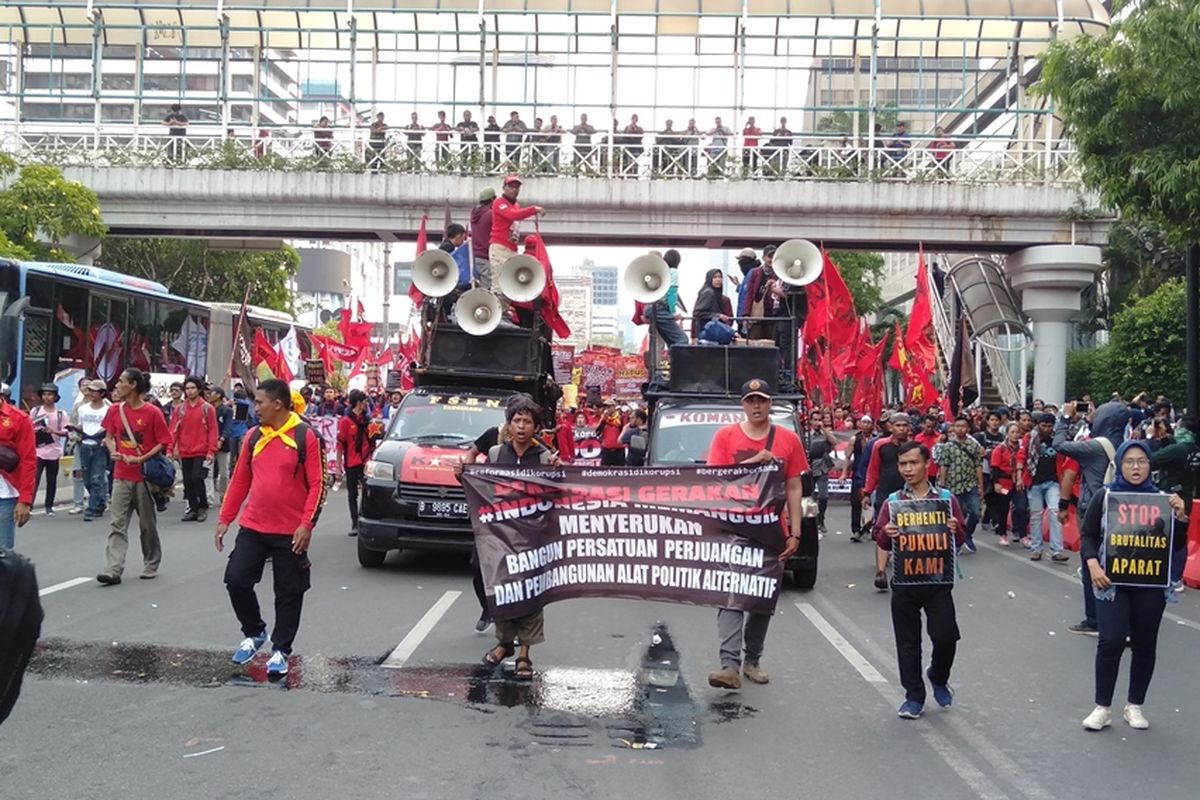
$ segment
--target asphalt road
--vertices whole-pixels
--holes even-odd
[[[1108,732],[1086,733],[1079,722],[1091,709],[1094,639],[1066,632],[1082,613],[1074,565],[1031,564],[1018,549],[1001,550],[986,533],[979,553],[963,559],[964,578],[954,590],[963,637],[951,682],[958,694],[949,713],[929,706],[919,722],[897,719],[898,686],[887,596],[872,589],[872,546],[847,540],[848,507],[832,505],[816,591],[784,590],[762,660],[772,683],[729,693],[708,688],[705,675],[718,665],[714,610],[616,600],[570,601],[547,608],[547,643],[533,650],[539,677],[530,685],[482,673],[476,665],[491,641],[471,629],[478,614],[465,558],[394,553],[380,570],[358,567],[343,494],[334,493],[311,549],[313,576],[291,673],[285,686],[263,682],[263,655],[246,671],[228,663],[240,635],[221,582],[224,559],[212,549],[212,524],[179,523],[177,506],[162,527],[164,557],[159,579],[140,582],[137,544],[132,544],[126,582],[114,588],[97,586],[108,522],[38,516],[18,534],[18,549],[36,560],[46,613],[43,643],[14,714],[0,730],[0,796],[6,800],[77,798],[277,798],[684,797],[863,798],[908,796],[937,799],[1040,800],[1106,797],[1196,798],[1200,793],[1200,694],[1196,688],[1200,633],[1200,592],[1186,592],[1169,609],[1160,638],[1158,668],[1145,709],[1153,728],[1138,733],[1117,718]],[[1118,689],[1118,705],[1127,680],[1127,659]],[[270,607],[269,583],[259,597]]]

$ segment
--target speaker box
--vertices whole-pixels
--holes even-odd
[[[670,348],[670,391],[680,393],[717,394],[737,395],[743,382],[756,378],[766,381],[772,393],[777,391],[780,366],[780,355],[778,347],[733,347],[678,345]]]
[[[499,377],[500,376],[537,375],[541,365],[542,344],[530,329],[501,327],[483,336],[470,335],[457,327],[439,325],[431,332],[429,363],[424,366],[428,372]]]

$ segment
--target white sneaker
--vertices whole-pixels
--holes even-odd
[[[1096,706],[1094,710],[1083,720],[1082,724],[1085,729],[1095,731],[1099,731],[1111,725],[1111,712],[1110,708],[1102,706]]]
[[[1148,729],[1150,725],[1143,713],[1141,705],[1127,704],[1124,709],[1123,717],[1130,727],[1139,730],[1144,730]]]

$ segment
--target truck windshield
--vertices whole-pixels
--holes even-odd
[[[442,444],[456,444],[472,442],[488,428],[502,424],[504,420],[503,399],[498,397],[481,397],[462,394],[431,394],[410,394],[404,398],[388,434],[388,440],[435,442]]]
[[[656,412],[651,439],[650,465],[678,465],[706,463],[709,446],[718,430],[728,425],[740,422],[745,417],[739,408],[666,408]],[[794,415],[785,407],[776,407],[772,413],[773,422],[782,428],[795,432]]]

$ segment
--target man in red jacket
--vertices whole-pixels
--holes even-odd
[[[337,452],[346,483],[348,502],[352,525],[349,535],[356,536],[358,531],[359,505],[360,495],[365,483],[364,468],[374,448],[368,429],[370,422],[368,415],[368,397],[363,391],[355,389],[350,392],[348,398],[350,409],[339,421],[337,435]]]
[[[205,382],[200,377],[190,376],[184,381],[184,399],[173,407],[171,421],[171,433],[175,444],[173,454],[174,458],[181,463],[183,488],[188,509],[181,521],[206,521],[208,506],[206,479],[217,449],[219,426],[214,408],[202,398]]]
[[[215,536],[216,550],[221,553],[228,528],[241,512],[241,525],[223,576],[230,598],[245,637],[231,659],[238,664],[247,664],[268,639],[254,587],[261,579],[266,559],[272,559],[276,618],[271,638],[273,652],[266,665],[269,679],[280,679],[288,673],[288,659],[299,626],[304,593],[310,586],[311,565],[306,553],[326,495],[323,454],[320,437],[292,411],[291,393],[286,382],[271,378],[260,383],[255,391],[255,406],[260,426],[249,431],[221,508]]]
[[[501,196],[495,199],[492,204],[491,232],[489,242],[489,258],[493,279],[499,275],[498,271],[506,260],[516,255],[517,247],[512,230],[514,223],[538,215],[544,214],[545,210],[539,206],[520,207],[517,201],[522,183],[518,175],[510,174],[505,179]]]
[[[28,523],[35,492],[37,461],[34,431],[29,416],[8,402],[8,392],[3,390],[0,394],[0,548],[13,549],[15,545],[15,529]]]

